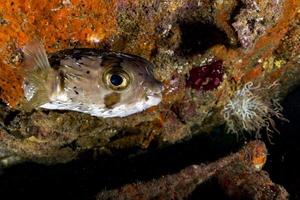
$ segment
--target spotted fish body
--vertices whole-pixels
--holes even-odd
[[[24,47],[23,51],[25,56],[25,71],[24,92],[28,103],[35,107],[53,110],[67,110],[81,112],[100,117],[124,117],[144,110],[160,103],[162,85],[154,78],[152,73],[153,67],[151,63],[140,57],[121,53],[109,52],[104,52],[98,49],[72,49],[61,51],[52,55],[48,58],[42,45],[38,41]]]

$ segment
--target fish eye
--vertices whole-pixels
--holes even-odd
[[[122,90],[126,89],[129,84],[130,80],[130,78],[128,74],[123,70],[118,68],[116,69],[112,68],[104,73],[104,81],[111,89],[116,90]]]
[[[110,78],[110,81],[112,85],[116,86],[120,86],[121,85],[123,81],[123,77],[118,74],[112,74]]]

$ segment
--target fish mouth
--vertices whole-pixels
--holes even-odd
[[[155,84],[155,85],[150,88],[147,89],[146,94],[147,96],[160,97],[161,99],[162,95],[162,92],[163,88],[162,84],[158,83]]]
[[[147,96],[147,99],[145,103],[146,103],[147,107],[144,108],[146,109],[150,107],[158,105],[162,100],[162,97],[160,93],[160,95],[158,94],[153,94],[155,95],[151,95]]]
[[[147,95],[148,97],[157,98],[161,99],[162,98],[162,94],[160,93],[153,93],[149,95]]]
[[[151,104],[153,106],[158,105],[162,100],[162,92],[161,88],[158,88],[154,90],[148,90],[147,93],[147,100],[148,104]]]

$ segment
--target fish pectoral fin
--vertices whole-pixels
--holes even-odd
[[[21,102],[21,106],[23,110],[27,111],[27,112],[37,108],[42,105],[50,101],[45,91],[38,90],[30,100],[25,100]]]
[[[36,40],[32,42],[31,42],[25,46],[23,48],[25,65],[28,67],[41,70],[49,69],[50,67],[50,66],[47,55],[45,49],[43,45],[40,40]]]

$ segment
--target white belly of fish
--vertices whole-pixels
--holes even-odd
[[[101,107],[94,105],[84,105],[72,102],[67,100],[62,96],[60,98],[55,101],[52,101],[48,103],[41,105],[40,107],[45,109],[56,110],[64,110],[75,111],[84,113],[89,114],[93,116],[106,118],[117,117],[125,117],[132,114],[136,113],[141,112],[151,107],[160,103],[161,99],[160,97],[150,96],[148,96],[147,100],[137,102],[132,104],[126,105],[120,105],[110,109],[105,107],[105,104]],[[67,101],[62,101],[63,99]]]

